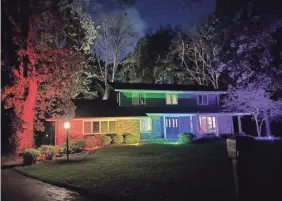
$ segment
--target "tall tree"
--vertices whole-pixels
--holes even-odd
[[[104,82],[104,86],[106,86],[108,80],[112,82],[115,81],[117,68],[120,62],[122,57],[128,53],[132,49],[136,41],[137,35],[132,24],[130,24],[125,15],[121,13],[111,13],[109,14],[101,14],[98,23],[99,27],[98,32],[98,39],[96,47],[96,52],[99,57],[98,61],[100,76],[100,80]],[[100,59],[105,62],[101,65]]]
[[[81,78],[83,71],[88,65],[84,54],[90,50],[91,45],[94,41],[96,37],[96,28],[89,15],[85,14],[82,6],[83,1],[70,1],[66,0],[56,1],[44,1],[27,0],[23,1],[18,1],[12,5],[5,1],[5,12],[6,18],[9,22],[11,29],[6,31],[13,36],[13,44],[15,48],[9,51],[15,52],[15,56],[18,60],[16,64],[10,62],[9,54],[4,54],[9,58],[4,58],[4,68],[6,68],[10,76],[9,83],[4,88],[2,95],[2,99],[5,103],[5,107],[14,109],[16,117],[20,122],[16,132],[16,137],[18,141],[17,153],[33,145],[33,129],[42,129],[42,119],[56,115],[73,115],[74,109],[71,99],[82,93],[87,91]],[[13,10],[15,4],[18,8]],[[59,44],[64,41],[64,46]],[[92,33],[90,38],[88,33]],[[80,28],[72,28],[76,26]]]

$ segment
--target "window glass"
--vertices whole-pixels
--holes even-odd
[[[108,121],[101,121],[101,133],[107,133],[108,131]]]
[[[152,129],[151,120],[150,118],[145,118],[147,119],[141,119],[140,124],[140,128],[141,132],[151,132]]]
[[[172,127],[175,127],[175,123],[173,118],[172,121]]]
[[[100,122],[99,122],[95,121],[97,122],[92,122],[92,130],[93,128],[92,133],[99,133],[100,131]]]
[[[178,127],[178,119],[175,119],[175,127]]]
[[[90,134],[91,132],[91,122],[90,121],[88,122],[84,122],[84,132],[83,130],[84,134]]]
[[[171,104],[171,98],[170,94],[166,94],[166,104]]]
[[[109,121],[109,132],[112,133],[116,132],[116,121]]]
[[[178,98],[176,94],[172,94],[174,95],[171,95],[172,99],[172,104],[178,104]]]
[[[208,96],[207,95],[203,95],[202,98],[203,103],[201,104],[208,104]]]
[[[139,104],[145,104],[145,93],[139,93]]]
[[[139,94],[137,93],[132,93],[132,104],[134,105],[138,105],[139,103]]]

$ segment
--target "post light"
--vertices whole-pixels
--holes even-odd
[[[68,130],[70,127],[70,121],[69,123],[68,121],[64,123],[64,127],[66,130],[66,139],[67,153],[67,161],[69,161],[69,135],[68,137],[69,133],[68,135]]]

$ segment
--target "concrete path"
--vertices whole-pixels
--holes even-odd
[[[1,200],[4,201],[83,201],[98,200],[96,199],[90,199],[86,197],[82,196],[75,192],[48,184],[42,182],[38,180],[26,177],[17,172],[11,169],[5,169],[1,171]]]

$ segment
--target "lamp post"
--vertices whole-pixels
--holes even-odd
[[[69,123],[68,121],[64,123],[64,127],[66,130],[66,139],[67,153],[67,161],[69,161],[69,137],[68,130],[70,127],[70,121]]]

